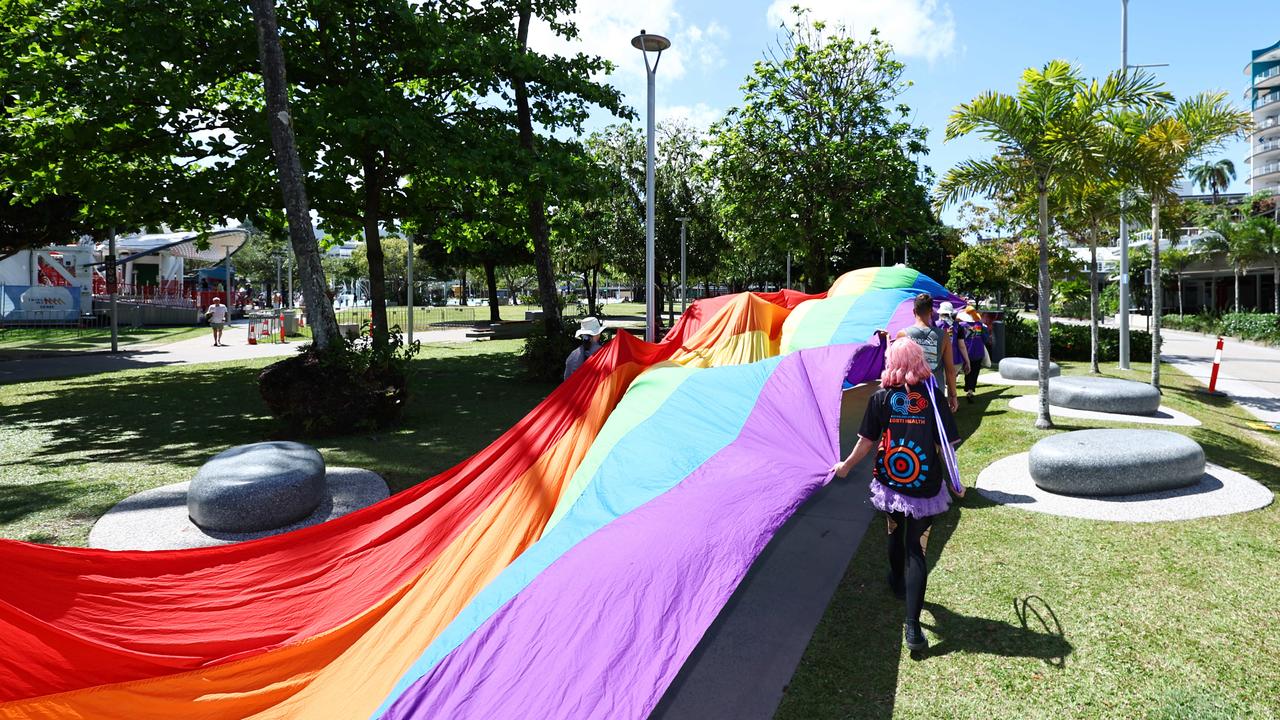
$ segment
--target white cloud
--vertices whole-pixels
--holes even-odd
[[[608,80],[630,97],[643,99],[646,80],[644,62],[641,52],[630,45],[631,39],[643,29],[669,38],[673,46],[662,53],[656,80],[662,85],[681,79],[692,70],[713,70],[725,64],[721,48],[728,40],[729,32],[715,21],[702,26],[687,22],[676,8],[677,0],[655,0],[624,2],[616,0],[579,0],[571,19],[579,30],[579,37],[569,42],[553,34],[545,24],[531,28],[530,45],[543,51],[567,54],[578,52],[601,57],[614,63],[616,70]]]
[[[711,107],[701,101],[692,106],[686,105],[659,106],[656,110],[656,116],[659,121],[673,121],[686,123],[696,129],[704,132],[709,129],[710,125],[719,120],[723,115],[723,110]]]
[[[809,10],[810,17],[834,25],[844,25],[856,36],[865,38],[872,27],[878,29],[881,38],[892,44],[899,55],[919,57],[931,62],[952,52],[955,44],[955,23],[949,4],[936,0],[773,0],[767,11],[768,22],[775,27],[793,22],[795,16],[792,7],[798,5]]]

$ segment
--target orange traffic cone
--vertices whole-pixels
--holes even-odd
[[[251,322],[248,332],[248,345],[257,345],[257,340],[256,329],[255,324]]]

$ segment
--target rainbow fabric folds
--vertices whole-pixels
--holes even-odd
[[[837,456],[841,382],[875,379],[883,354],[871,335],[910,324],[910,299],[921,290],[952,299],[937,283],[907,268],[863,269],[842,276],[827,295],[745,293],[696,302],[659,344],[645,344],[623,332],[494,444],[456,467],[364,510],[312,528],[238,545],[173,552],[110,552],[0,541],[0,718],[519,718],[640,718],[648,714],[759,553],[800,504],[825,482]]]

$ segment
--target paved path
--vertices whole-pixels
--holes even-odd
[[[30,357],[0,361],[0,384],[92,374],[137,368],[184,364],[191,364],[285,356],[295,353],[305,340],[296,338],[287,343],[248,345],[247,340],[248,321],[240,320],[231,324],[224,333],[224,347],[213,347],[211,332],[200,337],[162,345],[140,345],[128,346],[118,353],[97,351],[91,352],[48,354],[33,353]],[[415,332],[415,339],[424,342],[467,342],[467,328],[435,331]]]
[[[1261,420],[1270,423],[1280,423],[1280,349],[1251,344],[1227,338],[1224,343],[1223,357],[1216,387],[1229,395],[1231,399]],[[1208,386],[1217,337],[1177,330],[1162,330],[1163,342],[1161,357],[1166,362],[1172,364]]]

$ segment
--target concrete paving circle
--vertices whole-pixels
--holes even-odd
[[[1202,422],[1190,415],[1162,405],[1154,415],[1134,415],[1086,410],[1050,405],[1050,414],[1054,416],[1088,419],[1113,422],[1123,422],[1142,423],[1175,426],[1201,426]],[[1021,395],[1010,400],[1009,405],[1012,409],[1035,414],[1039,412],[1038,397],[1035,393],[1028,395]]]
[[[330,467],[326,470],[327,490],[318,508],[309,516],[293,524],[273,530],[250,533],[207,532],[190,521],[187,508],[187,491],[189,481],[153,488],[136,494],[118,503],[99,519],[90,532],[89,547],[113,550],[161,550],[194,548],[228,544],[261,538],[310,526],[347,514],[387,498],[390,494],[385,481],[374,472],[358,468]]]
[[[1185,488],[1138,495],[1087,497],[1060,495],[1044,491],[1035,485],[1029,470],[1028,453],[1019,453],[993,463],[979,474],[975,488],[981,495],[994,502],[1034,512],[1087,519],[1126,522],[1153,522],[1185,520],[1244,512],[1265,507],[1273,501],[1273,494],[1267,487],[1237,472],[1209,463],[1205,474],[1197,484]]]

